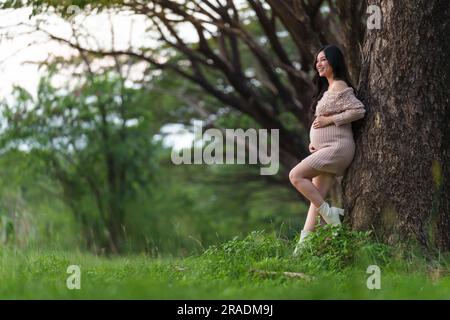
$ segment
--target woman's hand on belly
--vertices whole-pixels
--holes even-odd
[[[316,117],[314,121],[312,126],[316,129],[318,128],[325,127],[333,123],[331,116],[322,116],[324,115]]]
[[[312,144],[311,142],[309,145],[309,151],[312,153],[316,152],[317,150]]]

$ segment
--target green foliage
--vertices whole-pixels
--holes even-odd
[[[295,196],[293,192],[282,187],[268,185],[260,179],[249,179],[241,177],[257,177],[256,169],[248,166],[174,166],[170,159],[170,149],[153,150],[153,157],[142,161],[137,157],[127,156],[128,148],[136,144],[135,139],[151,140],[153,132],[164,123],[164,110],[154,99],[153,93],[146,90],[138,94],[141,98],[135,103],[150,114],[143,118],[135,135],[130,134],[128,142],[123,149],[129,170],[135,170],[135,177],[143,182],[129,180],[134,189],[127,190],[136,196],[125,203],[124,236],[126,240],[124,251],[135,252],[144,251],[156,256],[171,254],[184,256],[200,252],[210,245],[218,243],[261,227],[271,230],[281,229],[284,236],[293,236],[302,222],[301,212],[307,209]],[[14,122],[16,109],[10,106],[10,128],[0,136],[4,144],[2,180],[3,203],[10,206],[12,199],[19,198],[24,205],[15,211],[20,213],[18,221],[27,221],[31,231],[25,234],[20,243],[39,244],[43,248],[56,245],[66,248],[85,247],[91,229],[102,237],[102,230],[96,222],[98,218],[98,208],[92,188],[84,182],[86,176],[95,178],[102,192],[107,192],[101,154],[102,150],[95,126],[90,129],[82,123],[100,124],[92,121],[97,111],[85,108],[87,116],[82,119],[77,118],[64,120],[61,127],[46,125],[55,123],[52,110],[60,105],[58,101],[45,112],[46,117],[35,109],[24,108],[19,121]],[[53,149],[49,140],[59,136],[59,131],[79,136],[86,131],[91,137],[90,144],[70,157],[70,163],[65,155],[68,149],[63,145]],[[61,184],[53,169],[52,155],[59,155],[57,164],[62,164],[68,179]],[[29,151],[16,150],[20,143],[26,142],[34,148]],[[83,217],[89,227],[85,236],[79,219]],[[135,112],[134,117],[139,118],[140,109],[129,108],[127,112]],[[157,122],[153,116],[155,107],[161,115]],[[82,217],[75,216],[71,203],[75,206],[77,213],[83,213]],[[41,94],[41,103],[50,100],[45,94]],[[74,201],[69,203],[63,194],[69,194]],[[145,145],[137,150],[145,156]],[[115,148],[122,144],[116,143],[110,145]],[[147,178],[151,170],[151,181]],[[158,169],[153,169],[146,161]],[[51,96],[60,96],[58,92]],[[233,188],[237,183],[240,188]],[[24,194],[21,190],[29,190]]]
[[[328,225],[317,229],[308,240],[307,249],[303,250],[300,256],[292,257],[293,245],[297,243],[297,238],[292,242],[281,238],[274,232],[268,233],[264,231],[254,231],[242,239],[236,237],[219,245],[210,246],[202,255],[185,259],[184,267],[191,270],[193,278],[199,275],[212,281],[223,279],[242,281],[255,277],[251,270],[264,270],[272,272],[305,272],[311,276],[320,275],[324,277],[333,276],[338,276],[343,273],[348,273],[357,268],[365,268],[369,265],[374,264],[387,268],[393,259],[393,248],[376,242],[371,239],[369,232],[358,232],[349,230],[344,227],[334,227]]]
[[[279,258],[286,255],[286,247],[274,234],[268,235],[263,231],[253,231],[248,236],[241,240],[237,237],[220,245],[208,248],[199,259],[202,268],[199,268],[199,272],[218,278],[237,278],[247,273],[251,265],[258,261],[273,258]]]
[[[161,160],[162,165],[154,183],[158,186],[149,197],[143,198],[134,204],[130,214],[127,226],[130,235],[134,235],[134,245],[138,248],[156,254],[185,256],[195,253],[199,253],[212,244],[217,244],[237,236],[241,236],[263,225],[269,231],[282,229],[284,236],[292,236],[302,221],[299,212],[306,210],[305,206],[291,198],[289,191],[281,187],[269,187],[261,181],[240,182],[238,174],[248,174],[248,168],[241,166],[214,166],[198,165],[174,166],[167,157],[171,156],[167,154]],[[230,187],[239,183],[239,189]]]
[[[149,139],[157,129],[152,126],[152,114],[147,108],[146,92],[125,87],[122,79],[110,71],[87,79],[73,88],[55,88],[52,84],[53,73],[41,80],[36,101],[20,87],[15,89],[16,104],[12,106],[4,105],[3,116],[8,124],[0,139],[4,152],[25,147],[43,160],[53,179],[59,183],[65,204],[71,209],[80,227],[82,236],[88,247],[95,250],[122,251],[124,244],[123,226],[128,204],[134,202],[138,194],[149,193],[152,174],[157,168],[157,163],[153,160],[159,148]]]
[[[13,241],[15,235],[14,224],[12,220],[7,216],[5,215],[0,215],[0,245],[5,245]]]
[[[76,247],[75,239],[76,231],[73,218],[70,212],[61,200],[57,183],[49,177],[47,165],[42,157],[35,152],[25,152],[17,150],[11,150],[2,154],[0,158],[0,217],[4,217],[13,224],[13,236],[8,238],[7,245],[21,247],[31,244],[43,246],[58,245]]]
[[[328,225],[322,226],[318,225],[315,231],[310,234],[305,243],[305,249],[300,251],[299,259],[308,262],[308,268],[312,270],[322,270],[330,272],[338,272],[354,265],[356,260],[369,260],[376,264],[385,264],[391,256],[390,247],[380,243],[374,242],[370,236],[372,231],[352,231],[349,227],[344,225],[336,226]]]

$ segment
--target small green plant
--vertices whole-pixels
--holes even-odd
[[[269,256],[279,256],[283,250],[283,245],[280,239],[277,239],[274,234],[267,235],[264,230],[259,231],[252,231],[248,236],[241,240],[237,237],[234,237],[233,239],[218,246],[213,246],[207,249],[204,253],[204,255],[222,255],[230,257],[235,256],[245,256],[254,259],[258,259]]]
[[[354,231],[343,225],[335,226],[330,225],[322,226],[318,225],[313,233],[311,233],[307,240],[305,248],[298,258],[310,269],[321,270],[334,273],[339,272],[354,265],[355,263],[369,260],[373,263],[384,263],[389,259],[390,253],[390,247],[374,241],[371,236],[371,231]]]
[[[199,257],[197,261],[203,274],[208,274],[214,278],[226,277],[237,278],[247,274],[254,264],[262,260],[270,258],[281,258],[286,255],[289,246],[285,243],[274,234],[268,234],[263,230],[261,231],[253,231],[248,236],[243,239],[235,238],[218,246],[211,246]]]

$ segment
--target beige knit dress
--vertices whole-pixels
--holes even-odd
[[[351,124],[350,122],[363,118],[365,113],[364,105],[355,97],[353,88],[349,87],[338,92],[326,91],[323,96],[319,101],[316,108],[315,116],[332,116],[333,124],[316,129],[311,126],[310,135],[310,140],[312,145],[316,150],[309,156],[302,160],[310,166],[320,171],[336,174],[336,176],[342,176],[353,159],[355,151],[355,146]]]

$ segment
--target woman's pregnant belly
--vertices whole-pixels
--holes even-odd
[[[315,129],[311,125],[310,136],[310,140],[312,145],[317,149],[321,149],[327,147],[331,147],[339,145],[348,144],[354,144],[352,128],[350,123],[341,126],[331,125]]]

